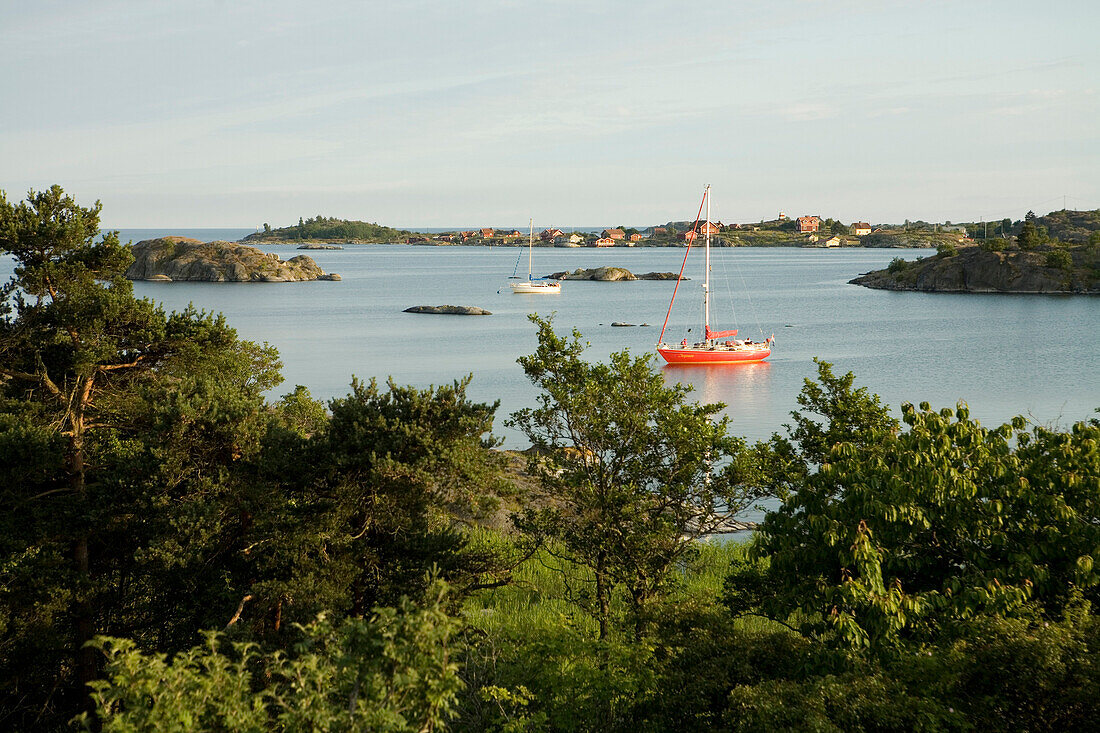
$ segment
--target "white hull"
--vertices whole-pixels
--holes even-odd
[[[527,282],[511,283],[510,286],[514,294],[560,294],[562,285],[558,282],[539,282],[529,281]]]

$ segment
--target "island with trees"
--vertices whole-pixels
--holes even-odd
[[[308,243],[331,244],[359,244],[404,242],[410,237],[410,232],[372,223],[354,220],[347,220],[318,215],[307,219],[300,217],[297,226],[273,228],[265,222],[262,230],[245,237],[240,241],[261,244],[295,244]]]
[[[735,435],[717,405],[694,404],[685,386],[667,384],[650,356],[620,352],[589,362],[581,333],[560,333],[550,319],[531,318],[538,346],[519,363],[538,392],[535,403],[504,418],[532,443],[523,457],[499,451],[491,434],[498,405],[468,399],[469,377],[429,388],[352,380],[347,395],[321,404],[299,385],[273,401],[263,396],[282,382],[276,350],[240,338],[224,317],[190,309],[170,313],[135,294],[125,273],[134,255],[112,234],[99,237],[99,204],[83,208],[57,186],[12,204],[0,193],[0,250],[18,263],[0,302],[0,721],[5,730],[194,731],[452,731],[1093,730],[1100,714],[1100,419],[1054,428],[1020,418],[985,427],[966,408],[904,404],[899,419],[853,377],[819,362],[783,432],[753,444]],[[766,497],[772,505],[747,542],[705,541]]]
[[[852,283],[880,289],[933,292],[1066,293],[1100,294],[1100,230],[1074,226],[1071,217],[1057,217],[1053,214],[1042,218],[1031,215],[1022,223],[1017,234],[1010,238],[998,237],[957,245],[950,243],[940,245],[935,256],[911,261],[895,258],[886,269],[868,273],[854,279]],[[1062,226],[1048,226],[1043,219],[1064,222]],[[1100,226],[1100,217],[1091,217],[1090,225]]]

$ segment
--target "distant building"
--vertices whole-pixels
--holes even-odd
[[[850,227],[851,234],[855,236],[864,236],[871,233],[871,228],[868,222],[854,222]]]
[[[834,236],[824,241],[824,247],[838,247],[843,244],[843,240],[839,236]]]
[[[579,244],[584,241],[584,237],[578,234],[574,233],[569,236],[568,241],[571,244]]]
[[[660,236],[667,235],[668,231],[666,227],[654,227],[654,236]]]
[[[601,237],[595,241],[594,247],[611,247],[615,246],[615,242],[612,238],[606,237]]]
[[[637,242],[643,239],[643,236],[639,233],[636,233],[629,235],[629,242]]]
[[[806,233],[819,231],[820,218],[816,216],[802,216],[797,219],[797,231],[800,233]]]
[[[680,237],[683,241],[689,242],[693,242],[698,234],[694,231],[688,231],[683,233]]]
[[[540,234],[540,239],[544,241],[550,241],[563,236],[564,233],[559,229],[545,229]]]
[[[480,231],[480,236],[484,238],[492,238],[496,231],[492,228],[482,228]]]
[[[617,229],[605,229],[601,234],[601,238],[608,238],[614,240],[621,240],[625,238],[625,234],[624,230],[616,228]]]
[[[717,235],[721,230],[723,225],[720,222],[716,223],[707,221],[701,224],[699,228],[699,233],[704,236],[708,234]]]

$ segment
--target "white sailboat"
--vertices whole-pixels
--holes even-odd
[[[536,279],[532,277],[533,245],[533,218],[529,223],[529,257],[528,278],[526,282],[511,283],[510,286],[514,294],[561,294],[561,282],[547,279]]]

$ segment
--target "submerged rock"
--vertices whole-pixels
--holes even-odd
[[[125,276],[132,280],[234,282],[291,282],[324,279],[339,279],[340,276],[326,275],[309,256],[301,255],[283,262],[277,254],[264,252],[258,248],[229,242],[204,242],[183,237],[171,236],[136,243],[132,247],[134,259]]]
[[[468,306],[442,305],[436,306],[421,305],[405,309],[404,312],[410,313],[425,314],[462,315],[493,315],[490,311],[478,307]]]

